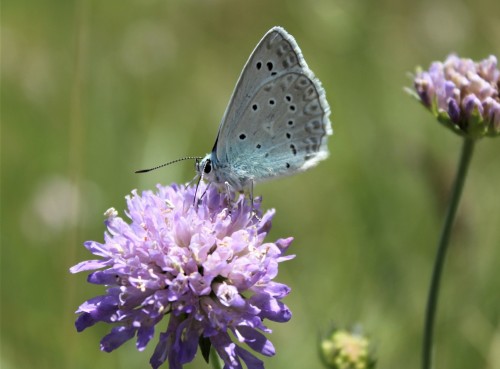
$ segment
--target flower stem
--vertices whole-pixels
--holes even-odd
[[[211,364],[214,369],[222,369],[223,367],[222,362],[219,356],[214,348],[212,347],[210,350],[210,360]]]
[[[422,360],[422,369],[431,369],[432,365],[432,352],[434,323],[438,300],[441,275],[443,268],[450,237],[452,227],[467,174],[467,172],[473,152],[475,141],[469,138],[464,138],[458,169],[452,191],[451,197],[441,235],[436,256],[428,297],[425,317],[423,343]]]

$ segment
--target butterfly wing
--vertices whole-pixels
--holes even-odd
[[[231,172],[229,176],[257,181],[290,174],[309,168],[328,156],[327,138],[332,132],[329,117],[330,111],[323,88],[308,67],[294,38],[280,27],[273,27],[263,38],[252,53],[243,70],[222,121],[214,150],[218,161]]]

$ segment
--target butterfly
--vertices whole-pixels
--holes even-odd
[[[199,178],[228,191],[237,192],[249,191],[253,201],[253,185],[258,182],[294,174],[309,169],[328,157],[327,137],[333,133],[329,119],[330,109],[320,82],[308,67],[294,38],[281,27],[273,27],[264,36],[253,51],[243,69],[221,122],[212,151],[203,158],[190,157],[187,159],[196,159],[196,171]]]

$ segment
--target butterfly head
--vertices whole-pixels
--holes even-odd
[[[207,154],[205,157],[200,160],[196,160],[196,171],[199,177],[208,181],[209,182],[214,182],[215,180],[215,173],[213,165],[212,156],[212,154]]]

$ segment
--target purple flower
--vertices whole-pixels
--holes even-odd
[[[155,369],[167,360],[171,369],[180,368],[194,358],[199,345],[206,360],[210,346],[214,348],[225,364],[224,368],[242,368],[241,360],[250,368],[263,368],[263,362],[241,346],[233,342],[233,337],[261,355],[272,356],[275,352],[272,344],[262,333],[272,332],[263,323],[264,319],[285,323],[292,317],[289,309],[281,301],[290,291],[288,286],[273,281],[278,272],[278,263],[294,257],[284,255],[293,238],[280,239],[273,243],[265,243],[264,239],[270,228],[274,210],[267,211],[262,217],[259,200],[254,202],[253,207],[241,194],[228,210],[227,195],[219,193],[213,186],[208,188],[201,184],[197,194],[204,193],[197,206],[193,205],[195,188],[175,185],[165,187],[158,185],[158,192],[147,191],[140,195],[134,191],[127,198],[129,224],[119,217],[114,209],[108,209],[104,242],[87,241],[84,246],[100,259],[81,262],[69,270],[73,273],[94,270],[88,277],[88,282],[107,286],[106,293],[83,303],[77,311],[76,329],[81,331],[99,322],[111,323],[114,327],[101,341],[101,350],[109,352],[136,336],[138,350],[143,350],[154,335],[156,326],[166,315],[170,317],[165,329],[159,335],[159,341],[149,363]]]
[[[437,118],[440,122],[460,135],[475,139],[485,136],[495,136],[500,134],[500,71],[497,67],[497,58],[493,55],[479,62],[475,62],[470,59],[464,59],[452,54],[448,56],[444,63],[440,62],[433,62],[428,71],[418,69],[414,79],[414,90],[407,90],[423,103]]]

